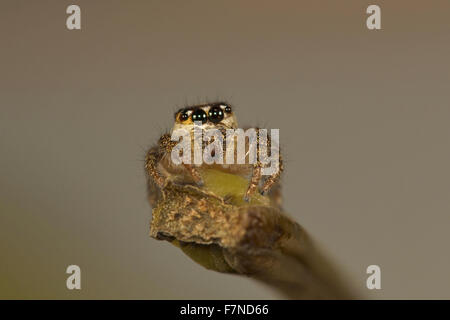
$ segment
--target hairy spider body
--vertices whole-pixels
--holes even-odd
[[[262,194],[269,193],[273,201],[275,196],[279,203],[279,180],[283,167],[281,156],[279,156],[278,169],[271,175],[265,178],[261,174],[261,170],[267,165],[260,161],[259,155],[256,162],[252,164],[246,161],[244,164],[216,164],[218,163],[209,164],[203,163],[199,165],[191,164],[174,164],[171,158],[172,150],[179,141],[171,141],[171,134],[166,133],[160,137],[157,145],[150,149],[147,153],[145,161],[145,168],[147,173],[150,198],[150,202],[154,205],[154,197],[166,184],[169,181],[180,184],[193,184],[199,187],[203,187],[203,180],[199,171],[199,167],[214,169],[242,176],[249,180],[249,184],[243,200],[248,201],[257,190]],[[238,129],[237,121],[230,105],[226,103],[219,102],[210,104],[197,105],[181,109],[175,113],[175,123],[172,129],[171,133],[180,129],[186,130],[191,133],[191,141],[193,147],[193,132],[195,124],[201,123],[200,129],[219,129],[225,138],[227,129]],[[223,150],[226,151],[226,139],[223,139]],[[268,136],[268,148],[270,151],[271,140]],[[259,144],[257,144],[257,153],[260,154]],[[246,151],[248,154],[248,145],[246,144]],[[255,128],[256,132],[259,133],[259,129]],[[237,148],[234,148],[236,154]]]

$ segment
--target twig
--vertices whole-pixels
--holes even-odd
[[[283,293],[289,299],[345,299],[354,297],[339,275],[336,269],[319,251],[303,228],[283,213],[279,207],[273,204],[269,197],[257,196],[248,204],[241,201],[248,182],[242,177],[213,170],[203,170],[202,175],[205,181],[204,187],[200,188],[190,185],[181,185],[169,183],[163,190],[150,190],[152,195],[158,194],[156,198],[152,198],[153,214],[150,231],[150,235],[157,239],[170,241],[195,261],[208,269],[221,272],[245,275],[263,282]]]

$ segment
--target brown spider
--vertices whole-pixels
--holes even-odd
[[[208,164],[202,163],[201,165],[189,164],[184,163],[177,165],[172,162],[171,157],[172,150],[178,141],[171,141],[171,134],[163,134],[159,140],[158,145],[148,150],[145,161],[145,168],[147,173],[150,190],[154,190],[154,186],[163,189],[169,180],[175,183],[184,184],[194,184],[199,187],[203,187],[203,181],[198,169],[200,165],[243,176],[249,179],[249,184],[243,200],[248,202],[250,198],[258,188],[262,180],[262,185],[259,189],[261,194],[268,193],[274,185],[278,183],[283,166],[280,154],[277,168],[275,173],[263,179],[261,171],[267,164],[261,163],[258,156],[256,163],[252,164],[246,162],[245,164]],[[195,125],[201,122],[201,129],[219,129],[222,133],[227,129],[238,129],[237,121],[231,107],[228,103],[220,102],[191,106],[178,110],[175,114],[175,122],[171,132],[172,133],[176,130],[182,129],[192,133]],[[270,150],[270,136],[267,140]],[[257,153],[261,152],[258,144]],[[258,132],[261,129],[254,129]]]

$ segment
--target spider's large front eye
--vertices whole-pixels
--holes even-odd
[[[192,114],[192,121],[202,121],[200,122],[205,123],[207,120],[207,115],[205,111],[201,109],[196,109]]]
[[[223,110],[218,106],[213,106],[209,111],[208,118],[211,122],[216,123],[218,123],[223,120],[224,116]]]

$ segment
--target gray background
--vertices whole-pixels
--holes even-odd
[[[449,222],[450,162],[449,138],[450,30],[448,1],[185,1],[1,1],[0,17],[0,298],[176,298],[258,299],[279,297],[267,288],[248,279],[206,271],[169,244],[148,238],[151,211],[146,199],[143,160],[146,149],[172,124],[173,111],[180,106],[221,98],[233,102],[241,126],[261,126],[280,129],[281,142],[286,161],[286,173],[283,178],[285,207],[346,271],[350,279],[366,298],[450,298]],[[377,263],[382,269],[382,290],[373,293],[365,288],[366,266]],[[66,7],[74,2],[82,8],[82,31],[68,31],[65,26]],[[366,7],[374,2],[382,8],[382,31],[370,31],[365,28]],[[82,291],[67,291],[65,268],[72,263],[82,268]]]

